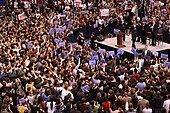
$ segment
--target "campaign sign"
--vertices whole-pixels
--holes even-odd
[[[164,66],[166,67],[170,67],[170,62],[164,62]]]
[[[72,48],[76,49],[76,46],[73,42],[72,44]]]
[[[82,5],[82,1],[80,0],[74,0],[74,6],[77,7],[81,7]]]
[[[100,9],[101,16],[109,16],[109,9]]]
[[[114,56],[115,54],[115,52],[113,51],[108,51],[108,56]]]
[[[24,20],[26,17],[24,13],[20,13],[22,14],[18,14],[18,19],[20,20]]]
[[[105,59],[103,57],[102,59],[101,57],[100,62],[105,63]]]
[[[158,56],[160,54],[158,52],[154,51],[151,53],[155,56]]]
[[[96,60],[89,60],[89,65],[91,66],[96,65]]]
[[[92,49],[92,53],[93,55],[97,54],[97,52],[93,50]]]
[[[65,42],[60,42],[59,45],[59,47],[64,47],[65,46]]]
[[[54,28],[50,28],[49,33],[50,35],[54,34]]]
[[[114,29],[113,32],[115,35],[119,35],[120,31],[119,29]]]
[[[161,54],[161,58],[163,59],[167,59],[168,58],[168,54]]]
[[[98,55],[96,55],[92,57],[92,60],[99,60],[99,59]]]
[[[99,48],[98,53],[105,53],[107,51],[104,49],[100,49]]]
[[[122,55],[123,55],[124,51],[120,48],[116,51],[119,53]]]

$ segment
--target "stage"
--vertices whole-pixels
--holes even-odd
[[[110,38],[108,36],[104,36],[106,37],[104,41],[96,41],[94,42],[98,45],[97,46],[107,50],[107,51],[111,51],[114,50],[116,52],[118,48],[116,45],[117,43],[117,39],[116,37]],[[149,40],[147,40],[148,49],[151,51],[155,51],[159,52],[159,56],[162,52],[164,54],[168,54],[170,60],[170,44],[160,41],[159,46],[157,41],[157,46],[152,46],[149,44]],[[131,53],[132,45],[131,36],[127,36],[126,34],[126,38],[124,42],[123,41],[123,45],[126,45],[126,47],[122,47],[122,51],[123,49],[125,53],[123,55],[124,58],[128,58],[129,60],[133,59],[134,56],[132,52]],[[143,52],[141,50],[145,48],[145,44],[139,43],[141,42],[136,42],[135,45],[136,43],[136,47],[138,51],[138,53],[139,53]],[[151,39],[150,42],[151,44]]]
[[[170,44],[160,41],[159,46],[157,41],[157,45],[155,46],[153,46],[149,45],[149,40],[147,40],[148,49],[152,51],[161,51],[165,50],[170,49]],[[117,49],[119,47],[115,46],[117,43],[117,39],[116,37],[110,38],[106,37],[106,38],[105,40],[100,42],[101,41],[94,41],[98,44],[101,44],[107,46]],[[122,47],[123,50],[129,53],[133,53],[131,52],[132,46],[131,36],[127,36],[126,34],[125,42],[124,40],[123,45],[127,46],[126,47]],[[136,45],[136,49],[143,49],[145,48],[145,44],[139,43],[141,42],[137,42],[135,43]],[[151,39],[150,42],[151,44]]]

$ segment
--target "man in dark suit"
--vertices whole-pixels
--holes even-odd
[[[150,45],[156,46],[157,35],[158,29],[158,25],[156,21],[154,20],[153,20],[151,28],[151,32],[152,44]]]
[[[151,51],[149,50],[148,49],[148,45],[146,45],[144,50],[142,52],[142,56],[146,59],[150,59],[151,55]]]
[[[136,43],[137,31],[136,26],[137,28],[136,23],[136,21],[134,19],[133,24],[131,27],[132,37],[132,47],[135,48],[136,48],[135,41]]]
[[[144,64],[143,69],[147,69],[150,65],[150,63],[151,55],[152,55],[150,50],[148,50],[148,45],[146,45],[144,50],[142,51],[142,55],[144,59]]]

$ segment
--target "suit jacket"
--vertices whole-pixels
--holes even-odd
[[[143,109],[146,107],[146,103],[149,103],[149,101],[145,99],[142,99],[138,101],[138,111],[139,113],[143,113]]]
[[[143,57],[147,57],[150,58],[151,56],[151,51],[149,50],[143,49],[142,54]]]

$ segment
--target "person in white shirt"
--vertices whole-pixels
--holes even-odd
[[[166,113],[169,113],[170,109],[170,95],[168,95],[168,99],[164,101],[163,107],[166,109]]]
[[[150,106],[149,103],[147,103],[145,108],[143,109],[143,113],[152,113],[152,109],[148,107]]]
[[[72,92],[68,90],[68,84],[65,84],[64,89],[63,91],[62,89],[61,96],[63,101],[65,99],[63,98],[69,94],[71,95],[71,99],[74,99],[74,97],[72,93],[70,93]]]
[[[50,97],[50,102],[49,100],[46,104],[47,109],[47,113],[54,113],[56,109],[55,105],[56,107],[56,102],[53,101],[53,97]]]

